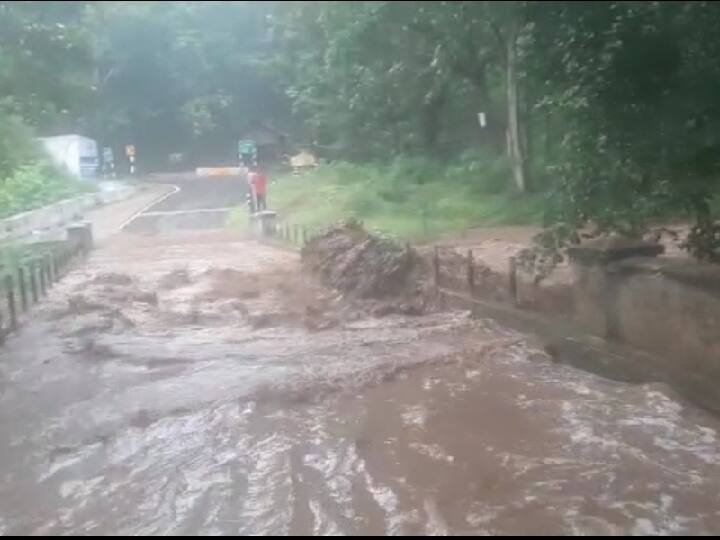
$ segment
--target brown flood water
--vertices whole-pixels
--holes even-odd
[[[300,276],[296,254],[207,232],[173,238],[119,241],[93,254],[87,265],[68,276],[0,355],[0,533],[5,534],[644,534],[720,533],[720,422],[683,401],[664,385],[619,383],[549,360],[536,339],[462,312],[371,318]]]

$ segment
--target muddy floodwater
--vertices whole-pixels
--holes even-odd
[[[662,384],[627,384],[553,362],[536,339],[463,312],[440,312],[417,316],[371,316],[300,274],[297,254],[211,232],[197,232],[178,238],[123,238],[100,250],[56,287],[0,353],[0,534],[30,534],[645,534],[720,533],[720,423],[712,416],[691,406]]]

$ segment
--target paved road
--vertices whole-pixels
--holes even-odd
[[[158,234],[177,230],[194,229],[222,228],[226,222],[229,210],[245,203],[247,190],[245,178],[240,177],[217,177],[219,178],[177,179],[169,178],[167,182],[177,187],[178,191],[145,211],[125,227],[126,232],[145,234]]]

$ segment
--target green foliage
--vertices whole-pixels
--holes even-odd
[[[451,182],[469,184],[474,191],[481,195],[503,193],[508,191],[511,172],[508,160],[505,156],[494,155],[489,152],[478,149],[464,152],[459,158],[448,165],[445,171],[445,178]]]
[[[36,153],[36,149],[31,137],[31,131],[21,123],[19,119],[0,113],[0,180],[9,176],[20,166],[34,159]]]
[[[91,89],[91,72],[89,40],[87,29],[80,22],[86,6],[85,2],[11,2],[0,2],[0,112],[9,113],[21,117],[25,123],[35,126],[48,127],[65,123],[89,100]]]
[[[71,117],[79,118],[79,110],[89,101],[91,93],[89,35],[79,22],[86,7],[85,2],[0,2],[0,113],[0,218],[37,207],[72,195],[83,189],[79,184],[61,175],[45,162],[33,140],[33,132],[28,126],[44,130],[53,130],[72,126]]]
[[[18,167],[11,176],[5,178],[0,185],[0,219],[28,210],[34,209],[58,200],[68,198],[88,190],[89,186],[64,176],[49,165],[41,161]]]
[[[423,239],[446,232],[461,230],[470,226],[501,224],[538,224],[542,216],[543,198],[538,195],[517,196],[506,191],[492,194],[478,192],[476,185],[483,185],[483,181],[470,182],[458,176],[458,168],[425,158],[399,158],[388,163],[363,165],[341,162],[322,166],[301,176],[285,175],[270,184],[268,193],[271,205],[284,219],[309,226],[323,226],[349,216],[357,217],[373,228],[411,239]],[[493,169],[491,160],[487,169]],[[235,218],[241,222],[245,218]]]
[[[534,37],[538,53],[531,61],[533,77],[542,77],[547,81],[544,96],[536,102],[536,108],[560,119],[565,130],[555,144],[553,171],[557,180],[549,216],[554,220],[578,226],[591,221],[601,230],[611,230],[633,235],[640,233],[649,221],[669,215],[690,215],[698,222],[687,246],[697,257],[708,258],[717,250],[713,210],[710,201],[720,188],[720,110],[715,97],[720,81],[720,70],[717,64],[720,42],[717,35],[720,9],[712,3],[598,2],[579,5],[553,3],[534,14]]]
[[[97,97],[92,129],[99,138],[114,146],[121,146],[132,141],[138,149],[138,160],[141,167],[163,167],[169,153],[184,152],[188,160],[196,162],[231,162],[236,158],[235,145],[243,129],[256,122],[273,124],[287,118],[289,107],[270,81],[266,69],[260,60],[268,55],[266,18],[272,6],[258,2],[212,2],[95,2],[87,12],[86,20],[96,40],[95,55]]]
[[[286,88],[296,113],[304,119],[320,151],[328,157],[354,160],[385,159],[402,154],[422,152],[434,155],[448,146],[463,150],[472,144],[470,137],[477,137],[476,111],[495,107],[489,100],[489,79],[494,75],[490,61],[496,59],[497,45],[483,19],[487,6],[468,2],[370,2],[289,2],[280,4],[273,17],[273,30],[276,45],[275,68],[279,80]]]
[[[650,220],[669,215],[691,216],[696,225],[686,247],[696,256],[713,260],[720,249],[716,226],[718,207],[711,202],[720,189],[720,8],[709,2],[388,2],[0,2],[0,178],[28,175],[34,159],[25,124],[41,133],[79,131],[116,147],[133,141],[141,165],[165,166],[168,153],[185,152],[190,161],[233,161],[236,138],[253,122],[304,126],[297,145],[310,146],[323,157],[341,162],[314,175],[344,211],[391,221],[406,215],[423,224],[453,221],[453,226],[534,209],[537,200],[546,200],[546,223],[574,227],[593,222],[599,229],[637,235]],[[511,200],[510,187],[527,188],[536,195],[518,198],[514,207],[487,202]],[[488,127],[479,129],[477,115],[486,112]]]

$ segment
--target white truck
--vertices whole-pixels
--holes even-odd
[[[79,178],[92,178],[97,176],[100,163],[97,144],[95,140],[79,135],[72,134],[49,137],[44,137],[37,139],[55,164],[63,168],[72,175]]]

